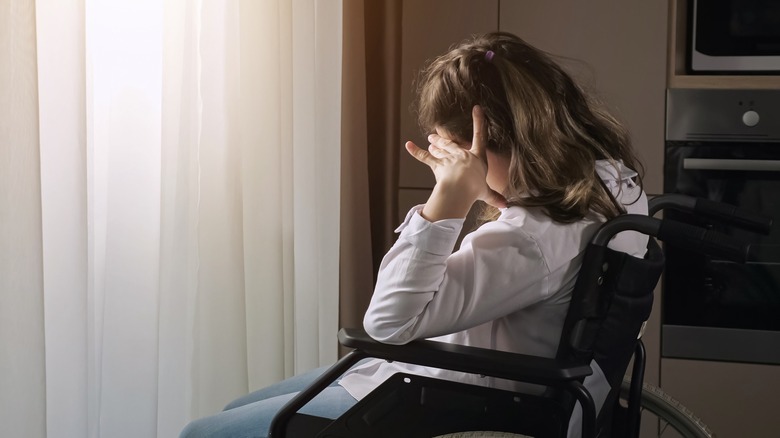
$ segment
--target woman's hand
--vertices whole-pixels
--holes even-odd
[[[432,134],[427,138],[431,143],[427,151],[418,147],[412,142],[406,142],[406,149],[411,155],[431,168],[437,181],[431,195],[422,212],[422,216],[432,222],[443,219],[465,217],[475,201],[480,200],[499,208],[506,207],[506,201],[503,196],[489,187],[486,181],[488,170],[486,147],[488,142],[483,111],[478,105],[472,109],[473,127],[473,138],[471,144],[461,145],[441,135],[446,134],[438,130],[436,134]]]

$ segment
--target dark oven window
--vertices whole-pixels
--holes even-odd
[[[667,265],[664,280],[663,316],[664,324],[688,326],[769,330],[780,331],[780,240],[778,230],[778,219],[780,215],[780,171],[775,170],[780,164],[780,143],[732,143],[666,142],[665,193],[679,193],[727,203],[776,218],[770,236],[756,234],[735,228],[712,225],[693,215],[667,210],[665,217],[712,228],[751,243],[751,261],[744,265],[695,254],[666,244]]]
[[[696,48],[699,52],[714,56],[737,56],[741,55],[772,56],[780,53],[780,3],[776,0],[697,0],[696,5]]]

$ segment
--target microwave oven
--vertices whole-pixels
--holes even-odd
[[[688,66],[691,74],[780,74],[780,0],[689,0],[688,17]]]

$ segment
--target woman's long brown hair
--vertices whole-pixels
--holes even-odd
[[[511,34],[498,32],[474,37],[432,61],[421,73],[418,84],[417,114],[422,130],[432,133],[437,126],[443,128],[458,141],[471,141],[473,128],[470,109],[478,103],[486,115],[489,141],[488,150],[509,158],[509,184],[505,195],[510,205],[543,208],[553,220],[566,223],[579,220],[591,211],[610,219],[625,211],[600,180],[595,168],[595,160],[622,161],[625,165],[641,174],[643,169],[632,148],[630,138],[624,127],[580,88],[569,75],[547,54]]]

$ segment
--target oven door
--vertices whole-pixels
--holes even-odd
[[[750,261],[746,264],[739,264],[701,255],[667,244],[665,248],[667,262],[663,284],[662,355],[669,357],[780,364],[780,234],[778,228],[780,213],[780,143],[749,143],[666,141],[665,193],[679,193],[726,203],[775,218],[770,235],[759,235],[733,227],[710,224],[693,215],[665,209],[664,217],[711,228],[750,243]]]

